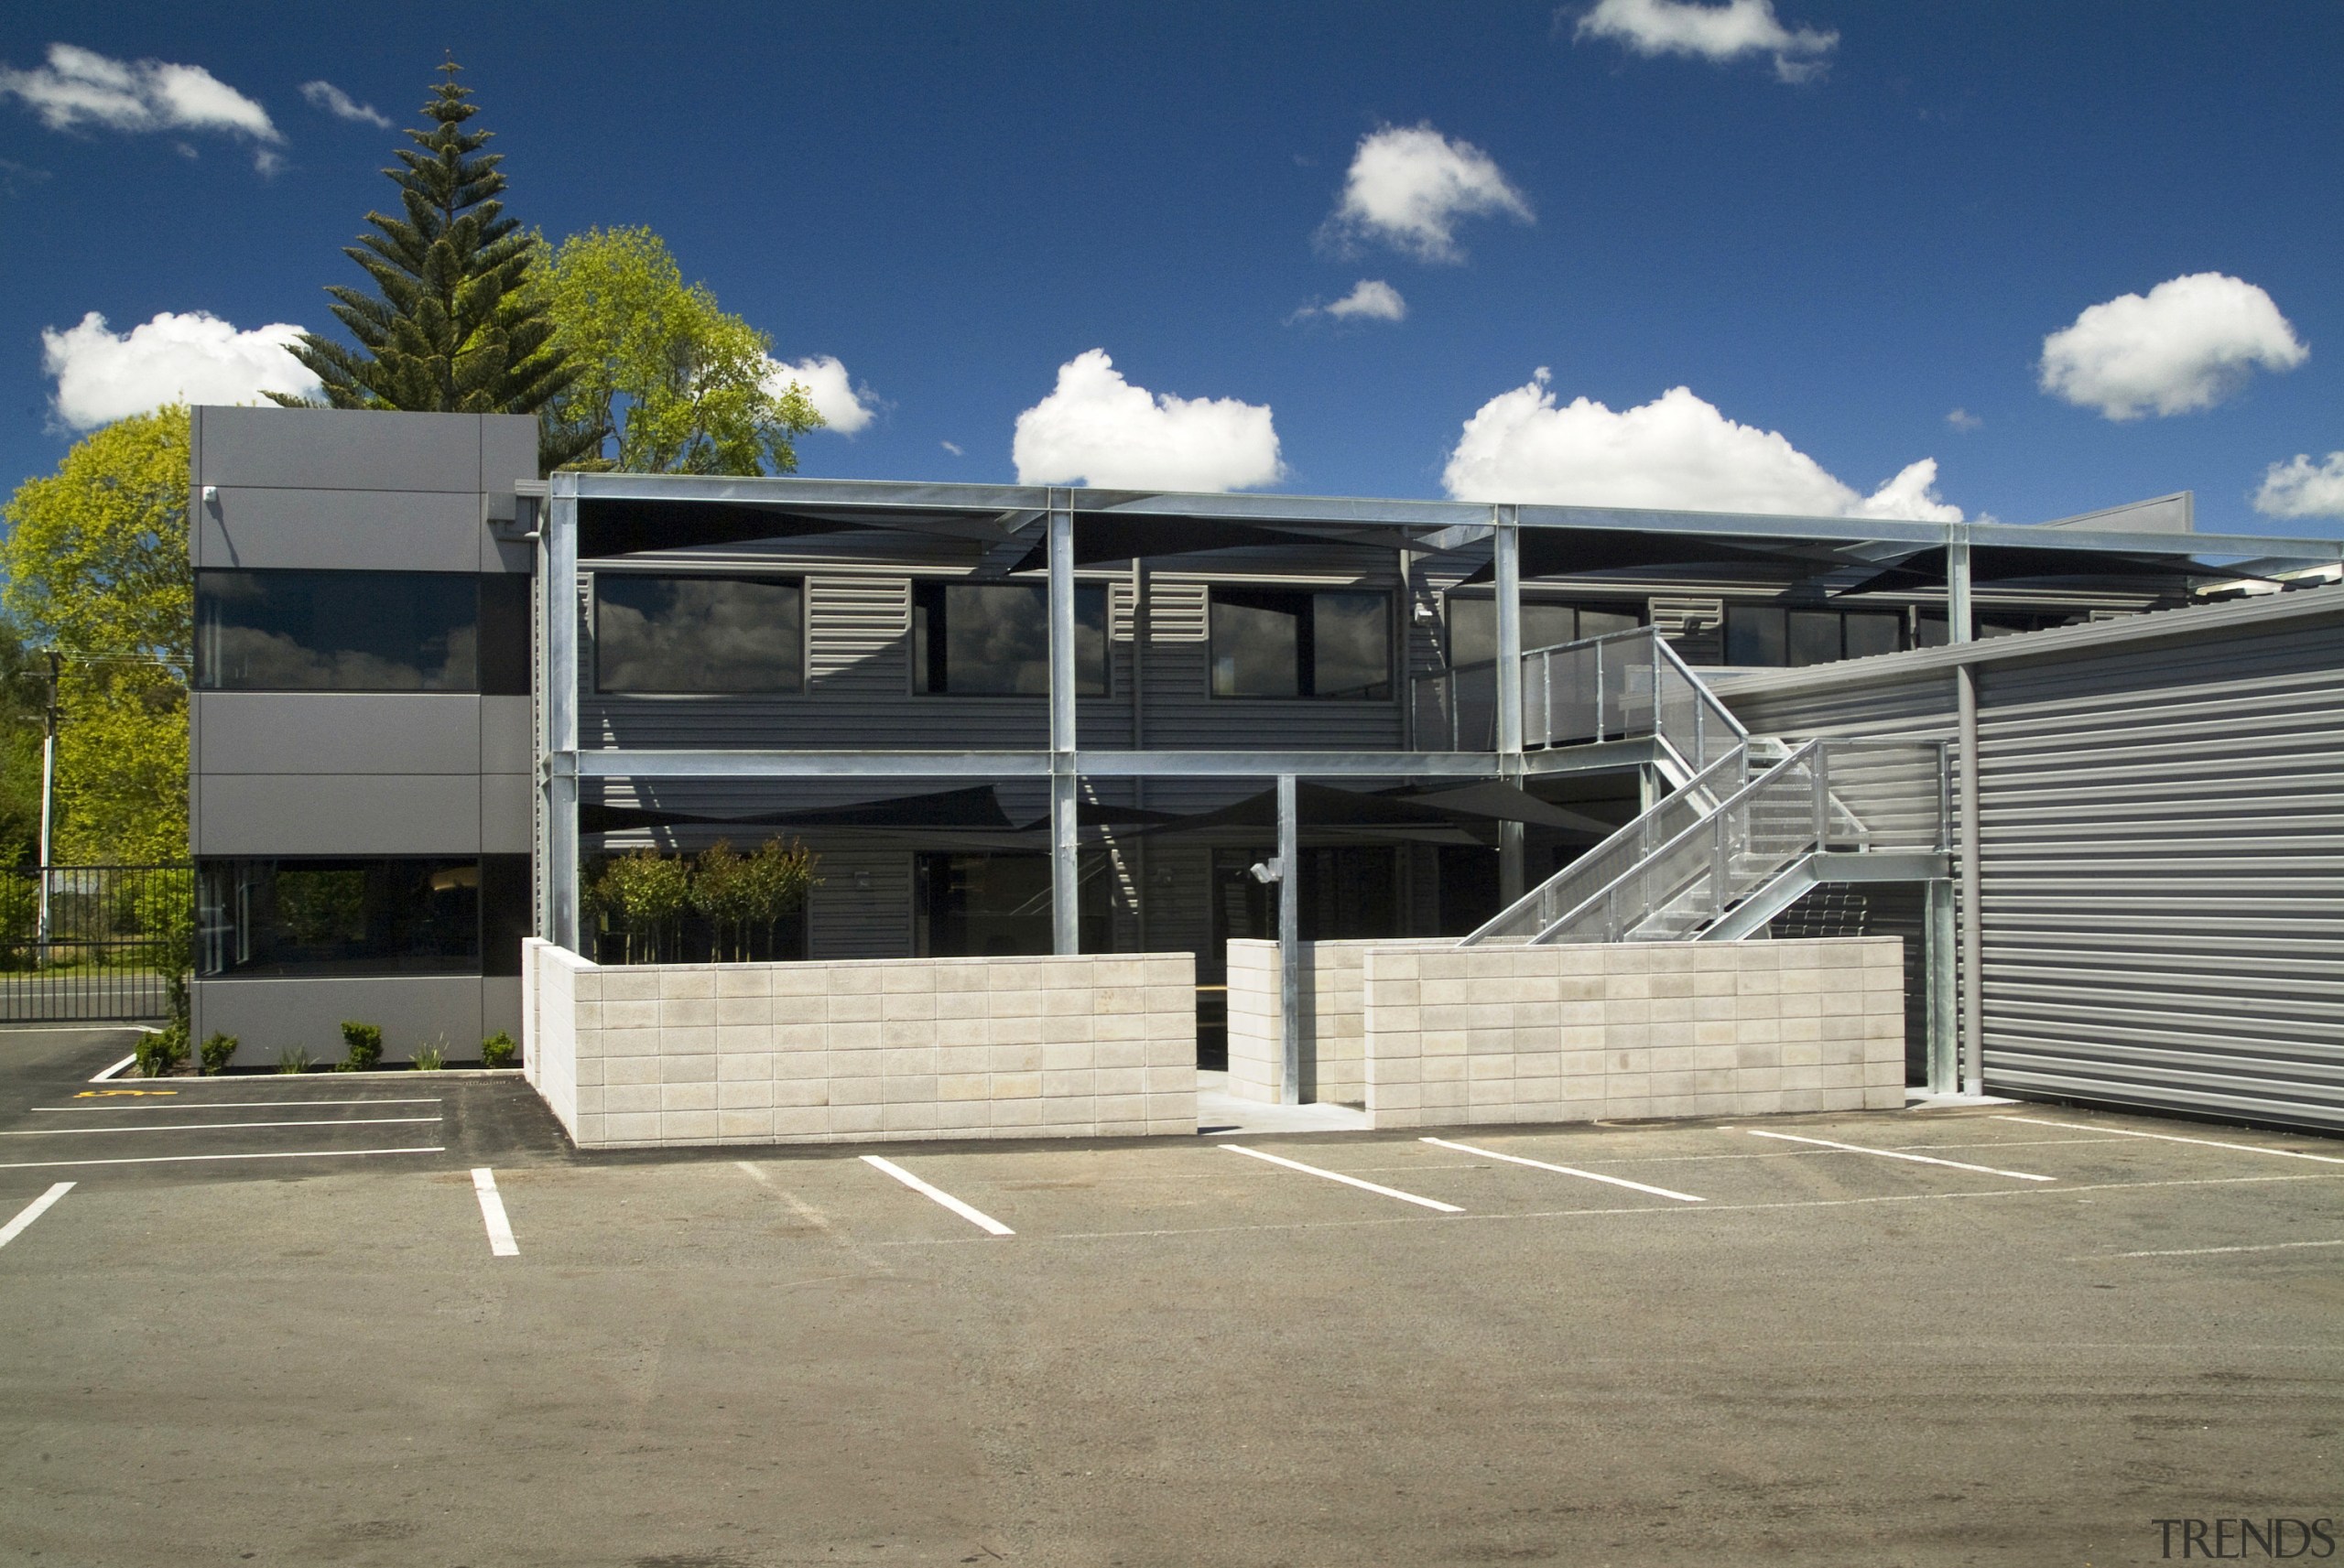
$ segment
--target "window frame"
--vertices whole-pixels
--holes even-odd
[[[966,578],[918,578],[912,580],[909,605],[910,618],[906,635],[907,694],[916,698],[947,698],[963,701],[1046,702],[1048,697],[1047,676],[1047,585],[1016,581],[973,581]],[[1034,595],[1041,601],[1045,633],[1045,689],[1040,692],[971,691],[952,689],[950,676],[950,632],[949,592],[953,589],[986,590],[1015,589]],[[1115,695],[1112,582],[1078,579],[1074,585],[1077,626],[1080,631],[1083,599],[1095,595],[1100,613],[1101,642],[1096,688],[1085,690],[1079,646],[1076,665],[1077,699],[1112,697]],[[945,629],[940,638],[928,618],[932,609]],[[935,684],[940,672],[945,684]]]
[[[519,972],[520,938],[528,934],[532,882],[527,854],[203,856],[198,861],[197,979],[207,982],[245,980],[508,978]],[[393,955],[293,962],[278,959],[255,962],[252,892],[265,877],[270,885],[271,925],[281,929],[285,918],[276,880],[286,871],[344,871],[370,878],[384,867],[442,875],[469,873],[472,906],[470,952],[447,956]],[[212,897],[223,885],[228,892],[224,901]],[[410,908],[404,917],[412,923],[418,914]]]
[[[194,571],[191,595],[194,638],[190,675],[192,692],[316,696],[343,694],[441,696],[482,695],[487,684],[483,643],[483,579],[499,574],[374,568],[202,568]],[[206,580],[233,577],[267,579],[329,579],[343,581],[395,579],[466,584],[472,602],[469,625],[473,636],[471,679],[461,685],[289,685],[226,684],[218,679],[218,654],[206,652],[212,639],[207,636],[205,624]],[[306,647],[302,651],[313,654],[321,651]]]
[[[1362,585],[1216,583],[1207,583],[1205,685],[1209,700],[1238,702],[1335,702],[1350,704],[1396,704],[1402,696],[1396,667],[1405,641],[1396,621],[1398,596],[1392,588]],[[1287,614],[1277,600],[1299,602],[1300,610],[1296,614],[1296,690],[1292,695],[1223,692],[1219,689],[1215,611],[1221,603]],[[1317,599],[1321,595],[1375,596],[1384,603],[1382,620],[1385,658],[1382,691],[1357,696],[1321,695],[1317,689]]]
[[[619,699],[756,701],[808,696],[811,689],[811,622],[809,584],[806,574],[736,570],[696,572],[668,570],[597,569],[592,572],[589,594],[591,638],[584,660],[595,697]],[[797,643],[797,683],[794,687],[706,690],[605,686],[603,675],[602,585],[604,580],[652,580],[665,582],[737,582],[764,587],[791,587],[798,594],[798,621]]]
[[[1440,649],[1445,669],[1494,663],[1495,590],[1475,591],[1452,588],[1442,592]],[[1520,601],[1523,608],[1568,609],[1573,612],[1574,637],[1566,641],[1583,642],[1593,636],[1616,635],[1650,626],[1650,604],[1646,599],[1603,600],[1579,595],[1551,595],[1525,591]],[[1456,658],[1456,627],[1454,608],[1467,603],[1490,606],[1492,651],[1487,657],[1462,662]],[[1632,616],[1633,625],[1605,633],[1586,633],[1580,620],[1588,613]],[[1556,645],[1532,643],[1525,635],[1523,650],[1530,653],[1539,647]]]

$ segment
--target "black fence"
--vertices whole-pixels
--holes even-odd
[[[162,1018],[170,1011],[173,985],[188,973],[194,921],[193,868],[180,865],[74,866],[0,871],[0,1022],[117,1021]]]

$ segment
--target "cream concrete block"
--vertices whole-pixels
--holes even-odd
[[[1090,1036],[1101,1041],[1121,1041],[1144,1042],[1151,1032],[1150,1021],[1157,1015],[1141,1012],[1137,1013],[1095,1015],[1091,1021]]]
[[[995,1072],[988,1075],[988,1097],[996,1099],[1037,1099],[1043,1095],[1043,1074],[1037,1071]]]
[[[768,1027],[772,1021],[772,1005],[770,997],[721,997],[712,1001],[712,1022],[721,1029],[742,1026]]]
[[[1194,959],[1189,954],[1174,955],[1150,955],[1145,957],[1145,983],[1152,987],[1166,986],[1194,987]]]
[[[1011,990],[1039,990],[1045,984],[1042,965],[1032,961],[1013,962],[997,961],[988,964],[987,984],[990,990],[996,992]]]
[[[1094,1092],[1095,1074],[1088,1068],[1069,1070],[1046,1070],[1043,1076],[1044,1098],[1050,1099],[1075,1098],[1089,1098]]]
[[[1474,986],[1463,979],[1438,979],[1421,981],[1418,986],[1421,1005],[1427,1008],[1454,1008],[1465,1006],[1476,1000]]]
[[[606,1003],[613,1001],[657,1001],[660,993],[660,982],[657,971],[635,967],[619,967],[602,971],[602,1000]]]
[[[1904,1089],[1901,1083],[1894,1086],[1868,1086],[1863,1093],[1862,1108],[1886,1110],[1900,1109],[1904,1103]]]
[[[822,1050],[830,1044],[830,1033],[827,1024],[818,1023],[792,1023],[769,1025],[765,1033],[775,1053],[783,1054]]]
[[[716,1057],[713,1053],[704,1054],[663,1055],[660,1059],[660,1082],[664,1084],[712,1083],[716,1076]]]
[[[1859,990],[1835,990],[1823,992],[1820,997],[1822,1015],[1828,1018],[1860,1016],[1864,1012],[1864,993]]]
[[[936,1047],[935,1022],[930,1020],[909,1019],[882,1022],[880,1037],[882,1047],[888,1049],[920,1049],[933,1051]]]
[[[1781,992],[1786,999],[1785,1005],[1787,1009],[1788,999],[1796,997],[1818,997],[1825,989],[1821,970],[1786,968],[1780,973]]]
[[[715,1102],[718,1109],[769,1108],[774,1104],[774,1086],[771,1079],[754,1082],[719,1082]]]
[[[1864,1069],[1861,1064],[1827,1064],[1818,1069],[1820,1085],[1826,1091],[1861,1089],[1863,1086]]]
[[[599,1142],[604,1145],[628,1145],[656,1142],[661,1136],[661,1115],[656,1110],[618,1114],[606,1114],[602,1117]]]
[[[1047,1044],[1080,1043],[1088,1045],[1093,1039],[1095,1021],[1088,1015],[1045,1017],[1036,1021],[1035,1033]]]
[[[877,1076],[839,1075],[830,1080],[829,1103],[834,1107],[876,1104],[881,1101],[884,1079]]]
[[[932,1074],[914,1074],[902,1076],[891,1075],[881,1079],[881,1098],[883,1102],[891,1105],[934,1101],[939,1098],[939,1083],[937,1076]]]
[[[1149,989],[1143,985],[1125,985],[1100,989],[1091,993],[1091,1006],[1087,1010],[1107,1014],[1134,1014],[1146,1012],[1149,1008]]]
[[[709,1000],[714,997],[714,975],[711,966],[661,966],[655,970],[658,979],[659,996],[663,1001],[682,999]]]
[[[1692,1066],[1697,1070],[1731,1070],[1740,1065],[1738,1046],[1728,1045],[1724,1046],[1697,1046],[1693,1048]]]
[[[876,1134],[883,1130],[883,1107],[876,1103],[863,1104],[841,1104],[834,1098],[828,1111],[829,1131],[840,1135]]]
[[[948,1101],[978,1100],[990,1098],[992,1091],[990,1074],[977,1073],[939,1074],[936,1080],[936,1098]]]
[[[884,989],[887,962],[838,962],[829,966],[830,974],[830,992],[834,997],[841,995],[878,995]]]
[[[823,1038],[829,1047],[835,1050],[868,1050],[879,1048],[881,1042],[881,1026],[875,1022],[833,1023],[827,1026]]]
[[[1146,1069],[1139,1065],[1098,1068],[1093,1075],[1093,1093],[1100,1097],[1135,1095],[1145,1091]]]
[[[1688,973],[1657,973],[1648,977],[1649,995],[1656,1000],[1688,1001],[1694,994],[1694,977]],[[1689,1014],[1689,1007],[1684,1011]]]
[[[770,994],[776,998],[819,996],[826,995],[830,989],[830,966],[818,964],[787,963],[775,966],[768,970]]]
[[[990,1126],[991,1106],[989,1101],[981,1097],[963,1100],[942,1099],[930,1108],[933,1124],[939,1131],[956,1136]]]
[[[574,1111],[579,1116],[602,1114],[605,1108],[603,1098],[605,1091],[602,1086],[578,1086],[574,1091]]]
[[[1438,1030],[1426,1030],[1419,1036],[1419,1053],[1427,1058],[1453,1057],[1461,1058],[1468,1053],[1468,1034],[1463,1029],[1444,1028]]]
[[[990,1101],[989,1126],[1001,1128],[1033,1128],[1041,1124],[1043,1118],[1043,1101],[1037,1097],[1022,1098],[996,1098]]]
[[[938,1072],[938,1051],[932,1047],[914,1047],[910,1048],[885,1048],[880,1054],[880,1071],[888,1076],[931,1076]]]
[[[602,1002],[579,1002],[572,1005],[571,1022],[573,1030],[581,1035],[602,1028]]]
[[[828,1105],[830,1100],[830,1081],[827,1078],[809,1078],[797,1079],[778,1078],[771,1084],[772,1101],[777,1107],[808,1107]],[[720,1100],[723,1087],[720,1084]]]
[[[1197,1085],[1196,1069],[1191,1065],[1152,1065],[1142,1070],[1142,1091],[1152,1096],[1172,1094],[1195,1095]]]
[[[771,996],[773,967],[764,964],[728,964],[716,965],[712,970],[714,984],[713,994],[719,1000]]]
[[[1803,1019],[1807,1020],[1818,1019],[1823,1016],[1822,999],[1819,993],[1786,991],[1780,998],[1780,1016],[1785,1020]]]
[[[808,1107],[776,1107],[771,1113],[773,1137],[783,1140],[798,1140],[826,1135],[831,1130],[830,1111],[824,1106]]]
[[[1783,990],[1781,971],[1774,969],[1743,968],[1734,975],[1734,994],[1742,997],[1778,995]]]
[[[1089,1070],[1095,1065],[1093,1048],[1086,1042],[1044,1042],[1041,1048],[1041,1067],[1047,1071]]]
[[[825,1018],[831,1022],[877,1022],[883,1018],[884,1003],[883,996],[877,992],[842,992],[833,990],[825,1000]]]
[[[665,1081],[659,1087],[659,1107],[664,1111],[711,1109],[716,1106],[716,1084],[711,1080]]]
[[[941,1022],[957,1022],[983,1019],[987,1014],[989,991],[971,989],[967,990],[939,991],[934,996],[935,1016]]]
[[[939,1125],[937,1107],[932,1098],[924,1098],[917,1100],[891,1101],[882,1106],[881,1128],[885,1131],[900,1136],[915,1136],[936,1130]]]
[[[935,1022],[933,1038],[940,1049],[982,1049],[991,1046],[992,1026],[990,1021],[982,1017],[941,1018]]]
[[[1511,1052],[1470,1055],[1466,1058],[1468,1081],[1479,1083],[1511,1079],[1514,1075],[1515,1057]]]
[[[1468,1078],[1470,1058],[1460,1054],[1452,1055],[1427,1055],[1420,1058],[1420,1081],[1427,1085],[1441,1083],[1464,1083]]]
[[[1688,1046],[1655,1046],[1642,1054],[1645,1069],[1655,1073],[1690,1072],[1695,1066],[1695,1048]]]
[[[1147,1011],[1154,1012],[1171,1012],[1193,1010],[1195,1003],[1194,986],[1185,985],[1174,986],[1152,985],[1147,988]]]
[[[1159,1034],[1153,1035],[1146,1044],[1148,1065],[1182,1065],[1193,1068],[1196,1059],[1196,1042],[1192,1021],[1188,1021],[1177,1032],[1168,1029]]]
[[[932,990],[913,992],[888,991],[881,997],[883,1021],[890,1025],[910,1022],[932,1024],[937,1016],[937,998]]]
[[[602,1058],[600,1063],[603,1083],[608,1086],[655,1084],[659,1080],[659,1058],[655,1054],[632,1054]]]
[[[939,1074],[985,1073],[991,1070],[992,1048],[986,1044],[942,1047],[937,1050],[937,1069]]]
[[[771,1054],[719,1054],[717,1060],[717,1081],[721,1083],[756,1082],[770,1083],[774,1076],[775,1063]]]
[[[1147,1063],[1147,1052],[1145,1040],[1127,1041],[1100,1041],[1091,1046],[1087,1065],[1099,1069],[1138,1069]]]
[[[1786,1063],[1780,1070],[1780,1082],[1785,1090],[1802,1089],[1818,1089],[1821,1087],[1820,1067],[1815,1064],[1794,1065]]]
[[[771,1017],[776,1024],[818,1024],[828,1021],[827,999],[819,995],[776,995],[770,999]]]
[[[1369,1003],[1379,1007],[1398,1006],[1416,1007],[1419,1002],[1421,984],[1415,980],[1376,979],[1366,987],[1366,998]]]
[[[1694,999],[1692,1015],[1697,1023],[1729,1022],[1741,1015],[1740,999],[1731,994],[1720,996],[1704,996]]]
[[[989,1016],[996,1020],[1017,1018],[1036,1018],[1042,1014],[1042,992],[1036,988],[1010,988],[995,986],[989,994]]]
[[[937,986],[937,966],[928,960],[914,960],[906,962],[884,962],[874,966],[879,974],[879,988],[883,994],[924,993],[933,995]]]
[[[1827,1015],[1820,1020],[1822,1037],[1828,1043],[1861,1043],[1869,1037],[1866,1021],[1863,1015]]]
[[[655,1000],[618,1000],[601,1002],[599,1028],[605,1030],[657,1029],[660,1022],[660,1004]]]
[[[1649,1020],[1655,1024],[1689,1024],[1694,1017],[1694,999],[1687,997],[1656,997],[1650,1001]]]
[[[1146,1119],[1145,1100],[1142,1095],[1135,1093],[1118,1095],[1099,1095],[1093,1102],[1092,1119],[1100,1124],[1119,1123],[1143,1123]]]
[[[719,1026],[713,1032],[715,1051],[719,1055],[756,1054],[770,1055],[775,1048],[772,1026]]]
[[[711,1027],[715,1022],[714,1002],[711,997],[663,998],[658,1006],[658,1023],[664,1029]]]
[[[1730,1020],[1711,1022],[1698,1022],[1693,1025],[1693,1040],[1697,1048],[1711,1048],[1730,1046],[1738,1043],[1742,1038],[1740,1024]]]
[[[1045,1065],[1046,1048],[1035,1041],[988,1046],[988,1070],[994,1073],[1040,1072]]]

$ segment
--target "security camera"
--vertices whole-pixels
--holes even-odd
[[[1249,867],[1249,873],[1257,882],[1267,884],[1282,881],[1283,869],[1282,859],[1275,857],[1264,861],[1255,863]]]

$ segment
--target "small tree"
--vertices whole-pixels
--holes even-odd
[[[657,961],[664,947],[662,940],[665,925],[685,909],[689,892],[689,873],[683,860],[645,847],[610,860],[596,885],[596,903],[617,916],[625,940],[625,962]]]
[[[749,874],[750,862],[735,852],[726,841],[721,839],[695,858],[690,891],[690,903],[711,921],[714,958],[720,962],[746,957],[748,924],[754,914],[755,890]],[[727,946],[728,928],[734,941]]]
[[[743,920],[765,930],[767,954],[772,954],[779,923],[798,911],[820,879],[815,874],[818,860],[801,842],[769,838],[742,863],[741,879],[743,884]]]

